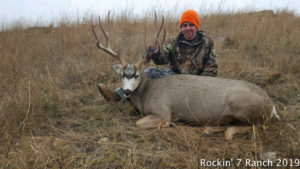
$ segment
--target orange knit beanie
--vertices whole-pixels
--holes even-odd
[[[187,10],[182,14],[180,22],[180,28],[183,22],[188,22],[193,23],[196,27],[198,29],[200,24],[199,17],[196,11],[189,9],[191,10]]]

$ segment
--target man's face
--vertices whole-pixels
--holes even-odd
[[[195,25],[192,23],[188,22],[184,22],[183,24],[182,22],[181,29],[181,30],[186,40],[193,40],[196,36],[197,29]]]

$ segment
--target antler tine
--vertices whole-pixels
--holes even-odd
[[[100,15],[99,17],[99,21],[100,27],[105,37],[106,41],[106,45],[109,49],[110,48],[110,44],[109,33],[109,22],[110,18],[109,20],[110,12],[109,10],[107,18],[107,32],[104,31],[102,24],[100,20]]]
[[[108,30],[106,33],[102,25],[100,17],[100,15],[98,19],[101,30],[105,37],[106,43],[106,47],[101,43],[100,39],[97,35],[94,29],[94,25],[92,23],[92,31],[96,40],[96,44],[98,48],[104,51],[112,56],[117,59],[120,60],[124,68],[127,64],[128,63],[115,52],[111,49],[110,44],[109,31],[108,33],[109,29],[109,19],[110,11],[108,12],[107,29]]]
[[[164,17],[162,14],[162,21],[158,31],[157,32],[154,38],[154,44],[153,44],[156,49],[155,53],[156,52],[160,49],[161,44],[163,44],[165,40],[166,35],[166,31],[165,28],[164,28],[163,33],[163,39],[161,43],[159,43],[159,36],[163,27],[164,27],[164,21]],[[155,18],[155,26],[157,21],[156,20],[156,15]]]
[[[165,41],[166,35],[166,28],[164,26],[163,34],[163,38],[161,43],[162,45]]]
[[[156,39],[156,35],[157,31],[156,33],[157,25],[157,18],[156,11],[154,11],[154,27],[153,36],[154,40],[153,38],[153,44],[154,46],[152,47],[156,47],[157,43],[156,45],[157,40],[156,42],[157,37]]]
[[[98,41],[100,41],[94,29],[94,25],[92,20],[91,25],[92,32],[95,38],[97,44],[98,44]],[[97,45],[97,46],[98,46],[99,45]]]
[[[99,25],[100,27],[102,32],[104,35],[106,42],[107,49],[108,48],[110,48],[110,42],[108,32],[104,32],[106,31],[104,30],[101,22],[100,15],[98,19]]]

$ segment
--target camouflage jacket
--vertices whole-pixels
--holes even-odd
[[[190,74],[208,76],[217,76],[218,68],[216,62],[216,56],[213,50],[213,42],[210,37],[208,37],[203,31],[198,31],[195,39],[191,41],[186,41],[181,31],[178,36],[172,39],[163,46],[163,47],[153,58],[154,63],[158,65],[170,64],[171,70],[179,74]]]

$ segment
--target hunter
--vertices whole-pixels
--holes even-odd
[[[147,48],[146,53],[146,61],[148,62],[152,60],[156,65],[160,65],[169,64],[171,69],[165,69],[149,67],[150,68],[145,69],[145,72],[149,78],[159,78],[164,77],[169,75],[180,74],[190,74],[202,76],[217,76],[218,68],[216,61],[216,55],[213,48],[213,41],[204,31],[200,31],[199,28],[200,24],[199,17],[196,11],[192,10],[187,10],[181,15],[180,26],[180,32],[178,36],[171,39],[158,50],[151,46]],[[113,91],[109,89],[101,83],[96,86],[100,92],[107,101],[119,101],[125,97],[121,86]]]

